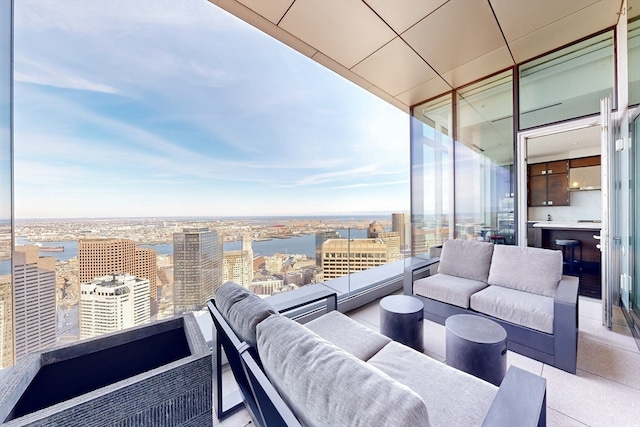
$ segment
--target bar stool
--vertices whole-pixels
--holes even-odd
[[[504,236],[496,234],[497,235],[491,235],[489,238],[490,242],[491,242],[495,244],[506,244],[506,239]]]
[[[582,246],[580,240],[568,239],[555,239],[555,245],[562,251],[563,257],[563,265],[568,266],[567,274],[574,275],[576,274],[576,265],[578,268],[577,274],[581,273],[580,272],[582,260]],[[576,246],[580,248],[580,260],[575,259],[575,250]],[[567,259],[567,255],[564,249],[568,249],[568,261]]]

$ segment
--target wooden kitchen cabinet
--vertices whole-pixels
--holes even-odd
[[[580,158],[571,159],[569,160],[570,164],[570,168],[577,168],[582,167],[597,166],[601,164],[601,158],[598,154],[597,156],[592,156]]]
[[[528,165],[528,206],[569,206],[569,189],[568,171],[569,162],[566,160],[556,161]]]

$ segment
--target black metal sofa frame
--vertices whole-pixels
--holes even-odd
[[[578,283],[563,283],[558,287],[554,300],[553,334],[548,334],[473,311],[418,295],[413,293],[413,282],[418,279],[429,276],[431,271],[431,267],[439,262],[439,258],[434,258],[421,263],[417,263],[405,269],[403,281],[404,294],[418,297],[424,304],[424,318],[444,325],[447,318],[456,314],[471,313],[491,319],[504,327],[507,333],[507,349],[574,374],[576,374],[578,326]]]
[[[215,374],[218,418],[222,419],[244,406],[249,413],[253,423],[261,427],[301,427],[300,423],[264,373],[257,352],[245,342],[240,340],[216,307],[214,299],[208,301],[207,305],[214,323],[216,332],[216,365]],[[546,426],[546,381],[516,367],[511,367],[504,379],[482,425],[486,427],[514,425]],[[223,408],[222,395],[222,352],[223,348],[233,374],[244,400],[231,407]],[[334,304],[328,298],[327,310],[336,309]],[[524,420],[537,420],[537,424],[523,424]]]

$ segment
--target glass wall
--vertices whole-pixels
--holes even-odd
[[[628,65],[629,87],[629,105],[635,105],[640,104],[640,19],[628,23]]]
[[[439,246],[446,238],[453,237],[453,193],[453,146],[451,132],[453,128],[452,107],[452,95],[448,94],[414,107],[411,119],[411,204],[412,252],[414,256],[429,256],[430,249]]]
[[[599,99],[606,96],[615,96],[614,83],[614,49],[613,30],[523,64],[519,68],[519,86],[520,130],[598,113],[599,109]]]
[[[499,243],[515,244],[514,225],[513,161],[514,157],[513,118],[513,86],[512,71],[510,70],[457,91],[457,128],[455,148],[455,238],[483,240]]]
[[[12,62],[12,1],[0,1],[0,368],[11,366],[13,362],[13,309],[12,280],[11,271],[13,215],[12,202]]]

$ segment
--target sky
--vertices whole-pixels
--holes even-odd
[[[140,0],[134,1],[22,0],[15,2],[14,55],[14,205],[16,218],[64,218],[175,216],[235,216],[329,214],[408,211],[410,201],[409,178],[409,119],[408,115],[306,57],[205,0]]]

